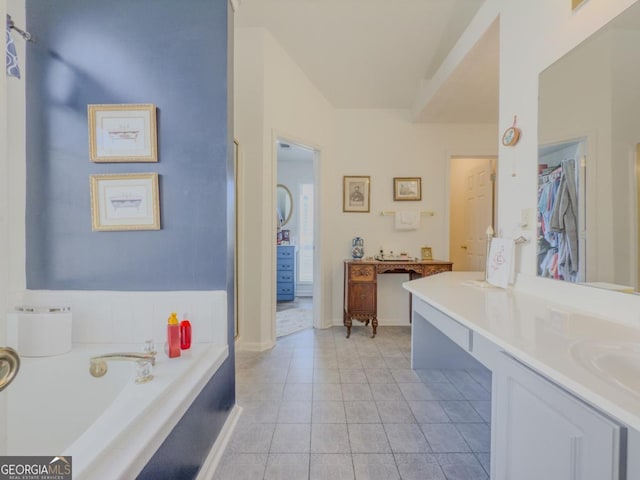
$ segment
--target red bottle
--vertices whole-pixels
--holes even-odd
[[[180,348],[183,350],[189,349],[191,345],[191,340],[192,334],[190,321],[186,319],[186,314],[184,314],[183,319],[180,323]]]
[[[168,320],[167,331],[167,341],[165,345],[165,350],[168,357],[171,358],[179,357],[181,352],[180,345],[180,336],[179,325],[176,313],[175,312],[170,315]]]

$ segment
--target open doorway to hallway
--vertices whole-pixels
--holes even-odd
[[[313,291],[316,218],[315,205],[316,188],[315,167],[316,151],[302,145],[281,138],[277,139],[277,172],[276,199],[278,223],[276,266],[276,337],[281,337],[302,330],[313,327]]]
[[[450,162],[450,220],[449,224],[450,232],[450,259],[453,263],[453,269],[457,271],[484,271],[486,262],[487,236],[486,232],[489,225],[495,228],[494,222],[495,214],[495,175],[497,158],[493,157],[451,157]]]

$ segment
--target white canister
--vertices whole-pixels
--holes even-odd
[[[69,352],[72,347],[72,315],[70,307],[42,307],[23,306],[16,307],[16,311],[7,315],[7,344],[16,350],[20,356],[29,357],[41,357],[58,355]]]

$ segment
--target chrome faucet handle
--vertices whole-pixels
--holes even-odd
[[[4,390],[14,379],[18,372],[20,367],[20,358],[17,352],[13,349],[9,347],[0,347],[0,391]]]
[[[120,352],[96,356],[90,358],[90,374],[95,377],[103,377],[108,371],[107,361],[130,361],[138,363],[136,383],[145,383],[149,381],[153,378],[151,372],[156,360],[155,353],[144,353]]]
[[[152,339],[145,340],[143,348],[143,352],[155,355],[157,353],[154,342]]]
[[[135,383],[138,384],[147,383],[153,379],[153,364],[149,362],[145,362],[139,361],[136,367],[136,376]]]

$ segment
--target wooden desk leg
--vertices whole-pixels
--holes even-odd
[[[352,320],[348,313],[349,312],[344,312],[343,322],[347,329],[347,333],[346,338],[349,338],[350,336],[352,324]]]
[[[373,316],[372,321],[372,330],[373,328],[372,338],[375,338],[377,330],[378,324],[377,316]]]

